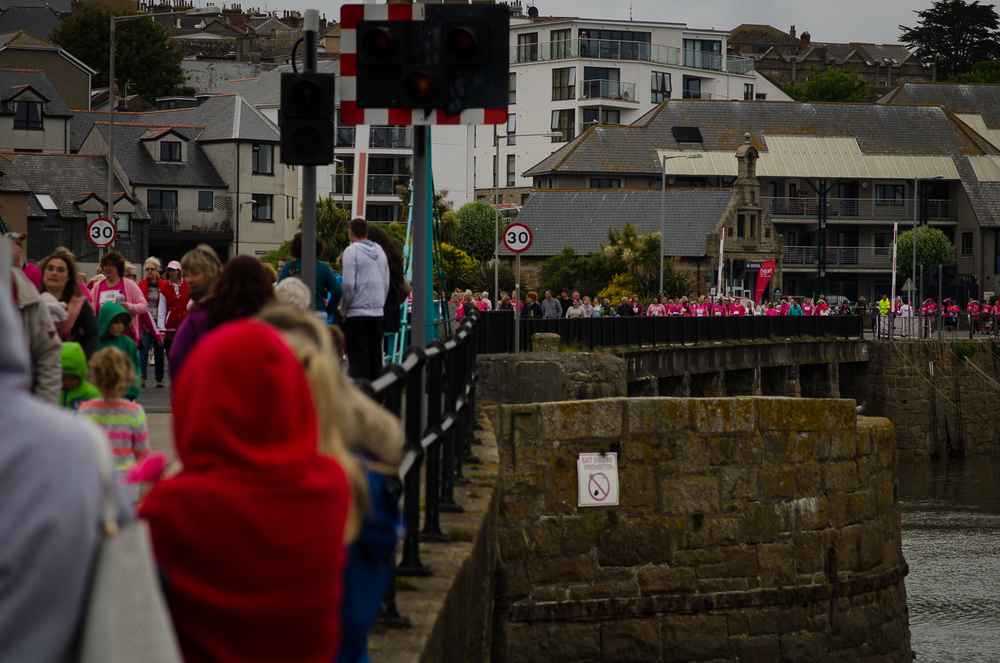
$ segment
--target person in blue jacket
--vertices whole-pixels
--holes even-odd
[[[339,316],[338,308],[343,292],[341,285],[330,266],[321,260],[316,260],[316,284],[315,305],[316,317],[325,322],[332,316]],[[290,251],[294,259],[287,262],[281,270],[278,279],[279,284],[284,278],[295,277],[301,278],[302,270],[302,235],[300,231],[293,237],[290,247]],[[322,255],[324,247],[321,241],[316,239],[316,256]]]

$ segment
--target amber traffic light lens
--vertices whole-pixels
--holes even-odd
[[[387,58],[393,54],[395,47],[392,36],[386,28],[379,27],[369,30],[363,38],[362,47],[371,55],[378,58]]]
[[[471,30],[467,28],[461,27],[452,30],[446,37],[446,47],[455,59],[468,60],[477,56],[478,44],[475,36]]]
[[[435,97],[435,88],[433,80],[426,73],[417,71],[411,74],[407,78],[405,82],[405,90],[408,96],[413,99],[419,101],[428,101]]]

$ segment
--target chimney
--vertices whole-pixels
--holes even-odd
[[[800,41],[800,47],[804,47],[808,46],[811,42],[811,37],[809,32],[803,32]]]
[[[796,29],[795,25],[791,25],[789,33],[790,38],[795,38],[796,36]]]

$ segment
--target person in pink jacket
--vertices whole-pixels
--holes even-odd
[[[140,318],[148,309],[147,301],[137,283],[129,279],[124,278],[125,270],[125,261],[122,255],[116,251],[111,251],[102,258],[100,264],[105,279],[95,283],[91,291],[91,302],[95,315],[99,315],[99,308],[103,303],[116,302],[131,314],[131,323],[124,333],[136,343],[141,339],[140,326]]]

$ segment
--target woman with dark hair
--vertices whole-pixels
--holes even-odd
[[[105,279],[95,283],[90,293],[92,305],[95,315],[99,316],[100,306],[105,303],[112,302],[120,304],[131,316],[131,322],[123,334],[138,345],[141,341],[140,318],[148,309],[146,298],[136,282],[125,278],[126,264],[122,255],[116,251],[110,251],[101,259],[100,266]]]
[[[386,232],[373,224],[368,225],[368,238],[380,246],[386,255],[390,273],[390,286],[387,292],[383,314],[383,331],[387,334],[398,333],[401,327],[401,304],[409,293],[404,284],[404,273],[402,256],[394,241],[390,238]]]
[[[190,313],[178,329],[169,354],[169,361],[173,380],[179,376],[185,359],[197,342],[210,331],[226,322],[255,315],[265,305],[275,300],[274,290],[267,273],[259,260],[251,256],[240,255],[229,260],[214,283],[211,293],[199,302],[195,310]]]
[[[63,342],[75,342],[81,345],[87,360],[97,351],[98,341],[98,328],[97,319],[86,292],[77,278],[77,270],[73,254],[63,247],[58,247],[54,253],[42,260],[39,266],[42,274],[42,291],[52,294],[67,309],[67,319],[61,322],[56,322],[55,326]]]
[[[316,316],[325,322],[332,316],[340,316],[337,308],[343,293],[341,285],[337,280],[333,271],[327,263],[316,259],[316,282],[315,305]],[[301,277],[302,269],[302,232],[294,235],[289,249],[294,259],[285,263],[278,277],[279,283],[287,277]],[[322,242],[316,238],[316,257],[320,256],[325,248]]]

